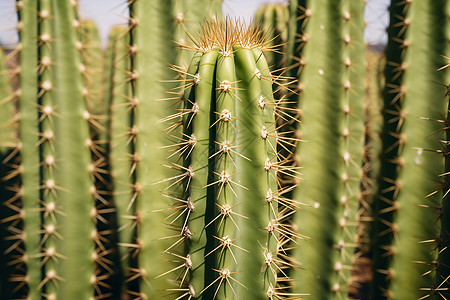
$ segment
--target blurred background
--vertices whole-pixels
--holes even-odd
[[[104,45],[106,45],[106,41],[110,30],[113,26],[126,23],[127,19],[128,11],[125,0],[79,0],[81,18],[94,20],[98,26],[100,36]],[[367,25],[366,29],[365,38],[367,44],[371,50],[378,51],[383,51],[387,43],[386,28],[389,22],[387,14],[390,0],[367,0],[365,12],[365,17]],[[0,45],[4,46],[13,45],[17,40],[15,29],[16,18],[14,0],[0,0]],[[249,22],[257,9],[262,5],[275,2],[288,3],[288,0],[224,0],[222,5],[223,15],[240,16]]]

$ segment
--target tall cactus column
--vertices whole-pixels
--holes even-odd
[[[180,147],[183,159],[180,175],[170,179],[172,185],[183,182],[183,191],[177,200],[184,204],[178,216],[183,216],[183,225],[170,248],[166,250],[180,262],[179,266],[162,274],[166,276],[172,275],[180,283],[181,297],[194,297],[200,299],[271,299],[280,295],[276,285],[279,262],[277,258],[280,236],[286,235],[290,228],[280,223],[278,208],[277,172],[290,172],[283,168],[283,162],[276,153],[275,102],[272,95],[272,82],[267,63],[262,54],[264,44],[260,39],[261,33],[241,24],[233,24],[229,19],[226,25],[215,22],[207,23],[202,30],[203,34],[193,47],[198,50],[185,76],[183,135],[189,140]]]
[[[303,88],[299,106],[302,111],[302,123],[300,128],[304,142],[299,145],[297,152],[301,167],[302,181],[294,194],[294,199],[311,206],[295,214],[294,221],[301,233],[307,236],[311,239],[301,243],[292,251],[292,255],[305,270],[292,269],[295,292],[302,292],[310,294],[317,299],[339,299],[347,297],[354,252],[358,205],[361,157],[362,153],[363,102],[362,83],[360,79],[364,77],[362,57],[356,49],[362,49],[362,28],[355,29],[352,24],[362,24],[363,1],[310,1],[305,11],[308,11],[309,20],[304,33],[303,66],[300,82]]]
[[[402,134],[404,141],[398,182],[405,183],[405,188],[400,189],[397,200],[398,204],[393,225],[395,237],[393,248],[394,253],[391,268],[392,279],[388,296],[398,299],[417,299],[427,294],[419,288],[432,286],[433,278],[427,274],[433,269],[429,264],[435,261],[437,253],[433,251],[433,245],[425,242],[438,234],[438,226],[423,226],[432,223],[436,216],[436,211],[432,208],[438,205],[440,195],[436,194],[425,198],[435,187],[435,183],[438,179],[437,175],[443,168],[443,162],[427,150],[439,148],[439,141],[434,137],[427,136],[441,128],[437,122],[424,122],[418,117],[427,117],[433,119],[439,119],[445,109],[445,104],[442,100],[442,89],[434,82],[443,82],[446,78],[445,73],[434,71],[443,64],[441,54],[445,52],[447,42],[445,32],[446,18],[445,9],[446,1],[414,1],[410,6],[407,17],[411,22],[406,38],[409,46],[405,54],[405,61],[409,67],[403,76],[403,84],[406,88],[402,109],[407,117],[402,128]]]
[[[16,1],[19,22],[18,24],[19,40],[18,49],[19,63],[21,71],[19,75],[19,89],[16,93],[18,97],[18,108],[20,116],[19,131],[21,162],[22,168],[21,197],[26,218],[24,222],[24,231],[27,237],[25,241],[25,247],[27,250],[27,272],[29,291],[29,296],[32,300],[41,298],[39,287],[38,287],[41,282],[40,242],[41,219],[39,211],[41,206],[39,202],[41,196],[39,187],[43,184],[40,179],[40,172],[38,167],[41,161],[41,158],[36,150],[36,146],[40,138],[37,134],[39,126],[36,100],[38,89],[38,84],[36,72],[28,72],[24,70],[35,70],[39,64],[38,59],[38,53],[36,49],[38,42],[38,1],[34,0]]]
[[[132,83],[132,100],[135,105],[133,119],[136,131],[134,147],[135,151],[132,155],[133,166],[132,173],[136,180],[133,186],[136,205],[137,222],[138,234],[135,247],[138,251],[138,258],[139,268],[131,268],[128,280],[139,279],[140,285],[140,295],[149,299],[159,298],[167,294],[166,289],[173,287],[165,278],[157,277],[169,266],[174,264],[169,261],[170,255],[161,255],[170,245],[170,241],[163,238],[177,234],[169,226],[165,226],[165,218],[168,214],[164,212],[168,199],[161,194],[165,184],[155,184],[176,173],[163,165],[168,153],[161,148],[170,144],[170,140],[164,132],[166,124],[157,122],[166,116],[175,107],[170,107],[171,103],[162,100],[168,97],[166,91],[171,89],[171,84],[160,82],[171,79],[175,74],[169,70],[169,64],[175,63],[175,50],[172,37],[174,20],[171,11],[171,2],[163,0],[153,1],[136,0],[130,2],[130,25],[131,41],[130,50],[136,50],[132,54],[132,68],[129,74],[129,79]]]

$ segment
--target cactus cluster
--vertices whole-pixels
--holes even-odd
[[[449,96],[448,5],[445,0],[393,0],[390,7],[389,42],[385,53],[375,64],[368,64],[364,42],[364,0],[291,0],[289,4],[272,4],[261,7],[251,24],[222,16],[218,0],[132,0],[123,4],[130,12],[125,24],[112,29],[106,49],[101,48],[95,23],[79,18],[77,0],[16,0],[19,43],[0,58],[0,299],[367,299],[449,299],[448,240],[448,110],[444,98]]]

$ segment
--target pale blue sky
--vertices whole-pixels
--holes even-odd
[[[80,13],[82,17],[96,21],[99,27],[99,32],[103,40],[106,40],[110,28],[116,24],[126,23],[127,8],[126,7],[126,0],[79,0],[80,6]],[[387,8],[390,0],[367,0],[365,17],[367,22],[367,28],[365,37],[368,45],[386,44],[387,40],[385,29],[388,24]],[[14,4],[15,0],[0,0],[0,45],[11,44],[15,42],[17,37],[14,29],[16,17]],[[225,15],[238,16],[244,17],[248,21],[260,5],[270,2],[283,2],[287,4],[288,0],[225,0],[222,7]]]

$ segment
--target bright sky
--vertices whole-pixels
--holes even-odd
[[[97,22],[99,29],[99,33],[103,41],[106,41],[110,28],[117,24],[123,24],[126,20],[127,11],[126,4],[126,0],[79,0],[80,10],[81,16],[88,19],[92,19]],[[365,17],[367,22],[367,28],[365,38],[369,45],[375,46],[379,44],[386,44],[387,40],[385,29],[388,24],[387,8],[390,0],[367,0]],[[10,45],[14,43],[17,38],[14,27],[16,21],[16,17],[14,4],[15,0],[0,0],[0,45]],[[270,2],[283,2],[287,4],[288,0],[225,0],[222,7],[224,15],[239,16],[243,17],[248,21],[260,5]]]

